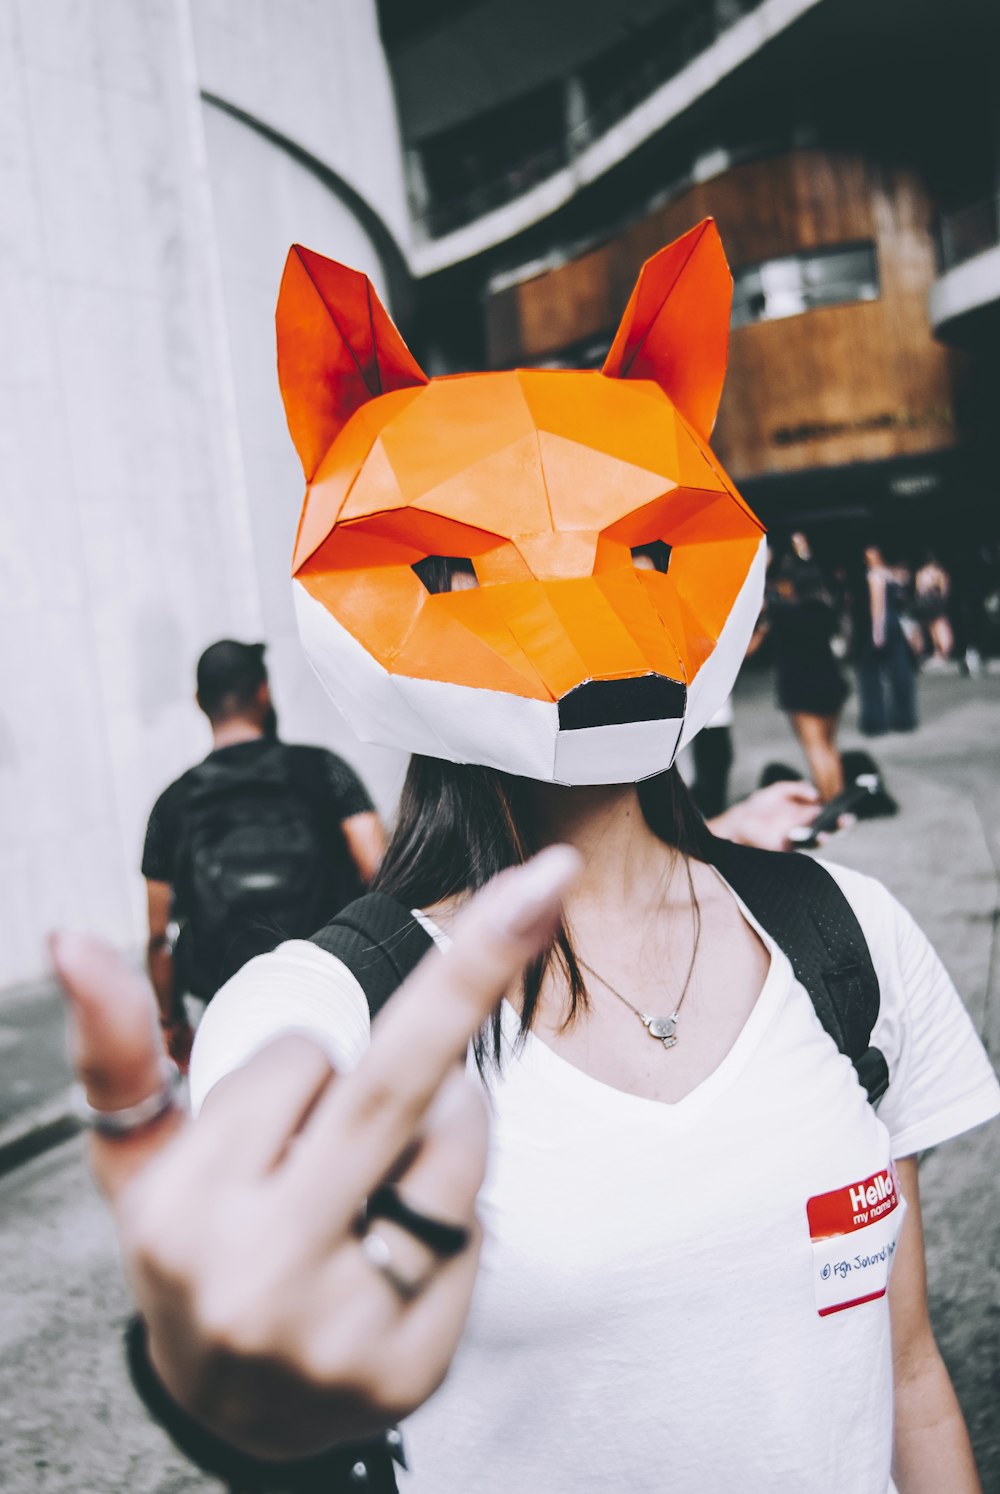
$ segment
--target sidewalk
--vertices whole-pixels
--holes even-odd
[[[62,1000],[51,981],[42,981],[0,991],[0,1058],[4,1076],[0,1091],[0,1175],[75,1133],[79,1128],[73,1105],[72,1076],[67,1056],[66,1025]]]

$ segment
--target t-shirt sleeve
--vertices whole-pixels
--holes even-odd
[[[358,981],[342,962],[309,941],[291,940],[249,961],[221,987],[207,1008],[196,1033],[190,1068],[191,1105],[196,1114],[208,1093],[221,1078],[243,1065],[268,1042],[287,1032],[304,1033],[321,1045],[338,1073],[354,1068],[371,1039],[368,1002]]]
[[[323,756],[326,778],[333,801],[336,817],[341,821],[360,813],[373,812],[374,805],[363,783],[350,765],[333,753],[323,749]]]
[[[172,882],[177,823],[175,784],[159,796],[151,812],[147,826],[141,862],[141,874],[149,881]]]
[[[871,1041],[886,1055],[890,1073],[889,1089],[877,1112],[890,1131],[892,1154],[896,1159],[924,1150],[985,1122],[1000,1113],[1000,1085],[963,1002],[932,944],[907,911],[878,881],[831,867],[850,899],[869,942],[881,987],[880,1015]]]

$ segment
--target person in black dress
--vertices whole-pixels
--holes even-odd
[[[838,630],[837,617],[824,591],[821,576],[814,565],[789,560],[780,569],[763,624],[770,636],[776,670],[777,704],[786,713],[803,750],[814,782],[824,801],[833,798],[844,786],[843,767],[835,739],[848,689],[831,644]]]

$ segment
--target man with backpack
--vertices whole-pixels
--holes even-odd
[[[262,645],[223,640],[208,647],[198,662],[196,700],[212,726],[213,747],[208,757],[169,786],[156,801],[148,824],[141,866],[147,885],[149,921],[148,962],[168,1050],[184,1062],[193,1036],[182,998],[187,994],[206,1001],[247,960],[290,938],[307,938],[368,886],[386,844],[382,824],[360,779],[344,761],[324,748],[286,744],[278,739]]]

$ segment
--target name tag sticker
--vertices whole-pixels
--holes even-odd
[[[808,1199],[807,1214],[813,1252],[817,1307],[821,1317],[882,1297],[886,1291],[893,1257],[906,1209],[894,1167],[890,1167],[863,1180]]]

